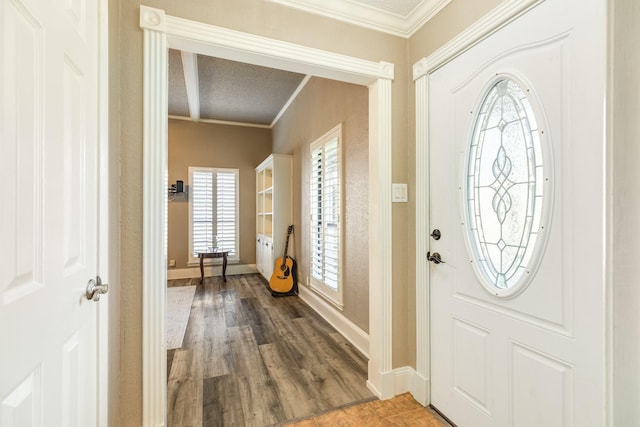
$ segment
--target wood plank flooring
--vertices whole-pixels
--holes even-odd
[[[366,388],[367,360],[322,318],[297,297],[273,298],[259,275],[228,276],[226,284],[221,277],[206,278],[201,286],[198,279],[170,280],[167,286],[197,286],[182,348],[167,351],[168,381],[168,427],[223,426],[270,426],[310,417],[347,405],[374,400],[372,393]]]

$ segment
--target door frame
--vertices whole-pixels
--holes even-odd
[[[97,0],[98,24],[98,62],[97,66],[98,80],[97,94],[98,106],[97,135],[97,145],[98,211],[97,222],[98,246],[97,275],[101,277],[104,283],[110,284],[110,294],[114,294],[115,285],[119,275],[119,267],[113,254],[114,242],[113,236],[119,234],[119,215],[110,198],[112,186],[117,186],[119,161],[110,155],[112,148],[110,143],[109,120],[110,115],[109,86],[109,0]],[[97,377],[97,427],[106,427],[110,425],[109,417],[113,394],[118,388],[116,381],[117,374],[110,369],[119,355],[113,352],[114,348],[120,348],[110,343],[111,317],[111,298],[108,293],[101,299],[97,309],[97,356],[96,365],[98,370]],[[117,297],[120,293],[116,292],[116,301],[114,305],[118,307]]]
[[[165,286],[157,286],[167,281],[165,228],[166,179],[168,156],[168,78],[167,74],[168,48],[172,48],[347,82],[369,87],[369,356],[367,387],[381,399],[394,396],[394,376],[392,370],[392,336],[391,331],[392,273],[391,180],[392,107],[391,84],[394,77],[394,65],[383,61],[375,62],[214,26],[167,15],[163,10],[140,5],[140,25],[144,33],[143,195],[143,398],[143,426],[164,425],[166,421],[166,391],[167,375],[166,368],[165,317],[166,295]]]
[[[417,376],[422,382],[415,397],[424,406],[431,404],[430,359],[431,350],[430,323],[430,263],[426,261],[426,255],[429,248],[430,219],[429,145],[429,95],[430,75],[438,69],[545,0],[507,0],[491,12],[430,55],[419,60],[413,67],[413,78],[415,83],[416,115],[416,216],[416,221],[416,367]],[[611,281],[605,280],[605,295],[608,300],[610,296]],[[608,409],[612,407],[611,393],[607,392],[605,398]],[[611,375],[611,361],[607,360],[605,369],[609,378]],[[611,312],[607,309],[605,323],[611,326]],[[611,341],[606,337],[607,352],[611,355]],[[610,260],[606,259],[606,271],[610,271]],[[610,216],[605,216],[606,225],[611,223]],[[611,334],[610,328],[606,327],[607,335]],[[610,140],[605,140],[604,144],[611,145]],[[605,382],[610,388],[610,381]]]

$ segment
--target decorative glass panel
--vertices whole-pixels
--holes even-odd
[[[537,122],[525,91],[513,80],[504,78],[495,83],[486,94],[477,115],[468,158],[467,169],[466,201],[469,239],[473,252],[473,256],[483,281],[493,289],[508,289],[522,282],[530,272],[529,265],[535,252],[541,228],[542,207],[544,192],[543,156]]]

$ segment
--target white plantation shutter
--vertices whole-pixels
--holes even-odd
[[[191,257],[197,257],[197,252],[206,252],[212,244],[213,238],[213,172],[210,170],[194,170],[191,175],[191,233],[191,240],[192,244]]]
[[[311,236],[310,240],[311,246],[311,282],[312,286],[337,304],[342,305],[341,272],[341,194],[342,190],[341,163],[341,127],[340,125],[318,140],[311,144],[310,150],[311,156],[310,180]]]
[[[190,177],[190,258],[191,262],[197,261],[197,252],[207,252],[214,246],[229,251],[229,259],[238,259],[238,237],[239,233],[238,222],[238,169],[230,169],[189,167]]]
[[[237,170],[224,170],[218,169],[216,176],[216,193],[217,197],[216,210],[216,227],[217,243],[219,247],[230,250],[230,256],[236,255],[236,251],[238,234],[238,194],[237,190],[238,186],[238,175]]]

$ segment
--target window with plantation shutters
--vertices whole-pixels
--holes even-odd
[[[190,238],[189,257],[191,262],[198,262],[198,252],[209,252],[216,248],[229,251],[229,260],[239,260],[238,193],[238,169],[189,167],[190,185],[190,217],[189,226]]]
[[[342,244],[341,215],[342,175],[341,166],[341,142],[342,136],[341,125],[339,125],[311,144],[310,149],[310,245],[310,286],[317,291],[339,306],[342,307],[341,260]]]

